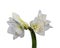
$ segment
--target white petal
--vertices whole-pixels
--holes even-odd
[[[46,14],[42,14],[42,20],[45,21],[46,19]]]
[[[45,30],[44,28],[45,31],[49,29],[50,28],[52,28],[52,25],[51,27],[48,23],[48,25],[45,25]]]
[[[24,37],[24,33],[23,31],[20,35],[21,38]]]
[[[51,21],[47,20],[45,21],[45,25],[48,25],[50,22]]]
[[[24,35],[24,30],[21,30],[17,28],[14,30],[16,30],[14,34],[13,39],[17,39],[15,38],[20,37],[22,38]]]
[[[18,22],[12,19],[10,19],[14,21],[9,21],[7,22],[9,26],[12,26],[16,27],[20,26],[18,27],[23,28],[21,24]]]
[[[14,19],[10,17],[9,16],[9,20],[10,22],[14,22]]]
[[[35,21],[31,21],[30,24],[30,25],[35,24]]]
[[[24,28],[22,28],[24,27],[20,28],[16,26],[12,25],[8,28],[8,33],[12,34],[15,36],[12,38],[16,39],[18,36],[23,37],[24,35]],[[17,33],[18,34],[16,34],[16,33]],[[15,35],[14,35],[14,34],[15,34]]]
[[[16,26],[16,23],[14,23],[9,21],[7,22],[9,26]]]
[[[19,35],[13,35],[13,40],[15,40],[18,36]]]
[[[23,29],[16,28],[16,31],[19,36],[21,34],[25,32],[24,31]]]
[[[35,19],[33,21],[35,22],[40,21],[39,17],[35,17]]]
[[[45,32],[37,32],[37,34],[44,36],[45,34]]]
[[[46,14],[42,14],[38,16],[38,19],[44,21],[46,20]]]
[[[43,21],[46,20],[46,14],[42,14],[41,9],[38,14],[38,19],[43,20]]]
[[[14,13],[12,13],[13,19],[14,19],[18,22],[20,23],[19,18],[20,18],[18,14]]]
[[[16,25],[18,24],[12,19],[14,18],[9,18],[9,21],[7,21],[8,25],[12,26],[11,25],[17,26]]]
[[[39,10],[38,15],[39,16],[41,16],[42,13],[41,10]]]
[[[42,19],[42,13],[40,9],[38,13],[38,18]]]
[[[18,37],[22,37],[20,38],[24,37],[24,32],[20,33],[21,34],[16,34],[16,31],[15,34],[13,37],[13,39],[16,39]]]
[[[37,19],[42,20],[43,20],[42,14],[40,14]]]
[[[13,34],[14,34],[15,30],[13,27],[9,27],[7,31],[8,33]]]

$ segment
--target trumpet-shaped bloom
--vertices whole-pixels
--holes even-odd
[[[9,26],[8,31],[8,33],[13,34],[13,39],[16,39],[18,37],[23,37],[24,35],[24,28],[22,24],[19,19],[19,16],[17,14],[13,13],[13,17],[12,18],[10,17],[8,22],[7,22]]]
[[[41,11],[39,11],[38,16],[32,21],[30,23],[31,28],[37,33],[41,35],[45,35],[45,31],[49,29],[50,28],[52,27],[49,25],[50,21],[48,20],[46,20],[46,14],[42,14]]]

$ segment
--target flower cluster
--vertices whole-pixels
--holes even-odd
[[[24,29],[28,29],[29,25],[20,18],[19,15],[18,16],[15,12],[14,14],[13,12],[12,17],[9,18],[9,22],[8,20],[7,22],[9,26],[8,31],[8,33],[13,34],[13,39],[16,39],[18,37],[23,37],[24,35]],[[30,26],[34,31],[35,32],[39,34],[40,35],[45,35],[45,31],[49,29],[50,28],[52,27],[49,25],[50,21],[48,20],[46,20],[46,14],[42,14],[42,13],[43,12],[39,11],[38,15],[34,20],[30,22]]]

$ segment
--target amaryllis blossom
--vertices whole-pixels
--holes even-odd
[[[8,22],[7,22],[9,26],[8,30],[8,34],[9,33],[13,35],[13,39],[16,39],[18,37],[23,37],[24,35],[24,29],[26,29],[27,31],[27,28],[30,32],[32,40],[32,48],[37,48],[37,43],[36,39],[37,41],[36,37],[35,32],[39,34],[40,35],[45,35],[45,31],[49,29],[49,28],[53,28],[50,26],[50,21],[48,20],[46,20],[46,14],[42,14],[40,10],[38,14],[38,15],[35,19],[30,22],[30,26],[19,17],[20,16],[15,13],[12,14],[12,17],[10,17]]]
[[[39,10],[38,16],[32,21],[30,23],[31,28],[35,31],[34,32],[38,33],[40,35],[45,35],[45,31],[49,29],[50,28],[52,27],[49,25],[50,21],[48,20],[46,20],[46,14],[42,14],[41,10],[40,12]]]
[[[24,28],[22,24],[19,19],[19,17],[15,12],[14,14],[13,12],[12,17],[10,17],[8,22],[7,22],[9,26],[8,30],[8,34],[9,33],[13,35],[13,39],[16,39],[18,37],[23,37],[24,35]]]

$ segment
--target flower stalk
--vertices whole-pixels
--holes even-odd
[[[36,37],[34,30],[30,27],[27,29],[29,29],[31,34],[32,40],[32,48],[37,48],[37,44]]]

